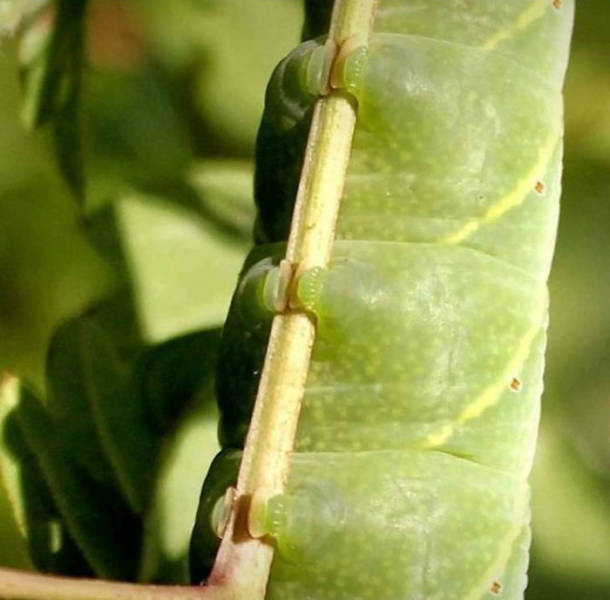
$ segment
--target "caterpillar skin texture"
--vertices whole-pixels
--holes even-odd
[[[345,65],[342,84],[358,99],[358,120],[330,267],[305,273],[298,286],[298,299],[317,319],[317,334],[286,492],[268,503],[263,525],[277,547],[266,597],[276,600],[479,600],[523,598],[530,540],[527,478],[531,467],[538,424],[547,318],[547,279],[556,235],[562,150],[562,88],[573,15],[572,1],[381,0],[367,58]],[[211,508],[235,476],[262,365],[271,318],[254,286],[283,255],[313,101],[308,61],[324,39],[304,43],[279,64],[270,82],[258,141],[256,195],[259,211],[256,233],[258,243],[247,260],[225,328],[218,377],[222,451],[204,484],[191,550],[193,578],[202,579],[218,545],[210,526]]]

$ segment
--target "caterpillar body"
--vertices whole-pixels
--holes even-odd
[[[271,599],[487,600],[497,597],[515,600],[524,596],[530,537],[527,478],[532,464],[538,423],[547,318],[547,280],[557,225],[562,149],[562,88],[573,15],[573,1],[380,0],[369,49],[344,65],[341,84],[358,99],[358,119],[330,266],[302,274],[296,296],[317,319],[316,339],[286,492],[268,502],[264,529],[277,546],[267,596]],[[305,42],[279,64],[270,80],[257,148],[257,244],[246,262],[225,328],[217,380],[222,448],[205,482],[190,552],[194,579],[202,579],[218,545],[210,526],[211,509],[235,476],[265,351],[271,316],[265,309],[260,284],[283,254],[315,95],[311,86],[314,58],[324,39]]]

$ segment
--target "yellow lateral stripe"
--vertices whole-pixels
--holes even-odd
[[[482,47],[488,50],[494,49],[501,42],[512,37],[520,31],[524,30],[532,23],[541,17],[551,5],[551,0],[534,0],[534,2],[524,9],[517,19],[499,30],[485,41]]]
[[[454,421],[446,424],[436,433],[430,434],[422,443],[422,448],[435,448],[446,442],[454,433],[456,429],[471,420],[479,416],[489,407],[496,404],[509,385],[511,378],[520,371],[531,350],[532,343],[542,327],[548,305],[548,297],[546,287],[544,287],[540,295],[536,308],[534,322],[520,341],[515,352],[509,362],[506,369],[497,382],[487,387],[473,402],[466,406]]]
[[[465,240],[481,227],[495,221],[505,213],[523,203],[530,193],[534,191],[535,183],[541,178],[551,159],[557,145],[561,138],[561,126],[559,118],[555,123],[548,137],[539,152],[536,162],[527,175],[519,180],[513,189],[496,203],[489,207],[482,217],[470,220],[456,232],[440,239],[438,242],[451,245],[457,244]]]

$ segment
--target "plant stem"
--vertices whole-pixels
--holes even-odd
[[[237,497],[208,584],[226,586],[232,589],[231,599],[263,600],[273,554],[273,546],[261,539],[252,538],[248,530],[248,514],[252,502],[260,503],[283,491],[287,478],[315,334],[314,322],[305,313],[294,310],[275,316],[272,327],[255,405],[237,483]],[[342,195],[356,118],[355,99],[344,93],[335,91],[317,101],[309,135],[285,258],[293,264],[297,274],[309,268],[326,266],[330,256],[340,201]],[[339,47],[348,39],[353,43],[364,45],[368,41],[375,9],[376,0],[335,0],[329,35]]]
[[[3,568],[0,568],[0,597],[16,600],[171,600],[226,600],[226,590],[212,587],[206,588],[190,586],[163,586],[123,583],[92,579],[87,579],[51,576]]]

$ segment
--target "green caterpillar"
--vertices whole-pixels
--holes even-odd
[[[355,51],[341,70],[342,85],[358,100],[358,120],[330,267],[302,274],[297,291],[299,302],[317,318],[317,334],[286,492],[268,502],[262,526],[277,546],[267,594],[270,599],[308,599],[469,600],[524,597],[530,537],[527,477],[531,468],[538,424],[547,319],[547,280],[556,233],[562,152],[562,83],[566,66],[573,14],[573,1],[380,0],[369,52]],[[210,520],[216,501],[234,481],[264,355],[271,317],[265,297],[287,235],[315,93],[316,62],[323,39],[303,43],[277,66],[269,85],[258,141],[256,195],[259,210],[255,248],[247,259],[225,328],[218,375],[221,451],[205,482],[190,552],[193,578],[199,581],[212,563],[217,544]],[[324,4],[322,12],[308,15],[308,31],[323,34]]]

